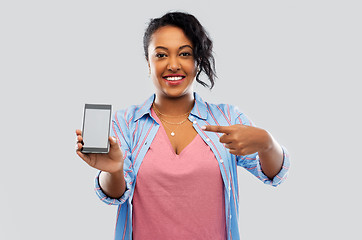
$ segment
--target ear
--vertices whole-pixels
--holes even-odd
[[[200,64],[197,64],[196,67],[196,73],[199,73],[200,71]]]
[[[149,69],[149,76],[151,72],[150,66],[150,63],[147,59],[148,71]]]
[[[196,72],[198,73],[200,70],[201,61],[202,60],[198,61],[195,62],[196,66]]]

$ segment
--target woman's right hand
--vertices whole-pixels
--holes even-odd
[[[83,141],[82,134],[81,130],[77,129],[76,132],[77,137],[76,151],[77,155],[81,158],[90,166],[94,168],[105,172],[114,173],[121,171],[123,168],[124,160],[122,151],[116,139],[110,136],[109,138],[110,144],[110,148],[108,153],[97,153],[91,154],[93,153],[86,154],[82,153],[81,150],[83,146]]]

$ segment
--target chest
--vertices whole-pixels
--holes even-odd
[[[151,109],[151,114],[158,123],[159,123],[160,127],[159,131],[161,131],[166,135],[168,139],[165,144],[171,146],[173,152],[178,155],[190,144],[192,143],[196,136],[197,132],[194,128],[192,122],[186,118],[187,119],[167,119],[159,118],[157,114]]]
[[[178,155],[190,144],[191,144],[197,134],[196,130],[193,127],[191,122],[189,120],[181,125],[181,126],[176,129],[171,129],[171,127],[166,125],[162,125],[160,130],[165,130],[167,136],[171,146],[174,152]]]
[[[132,164],[134,170],[134,174],[137,175],[139,169],[147,152],[153,149],[150,146],[153,142],[157,133],[161,131],[164,133],[163,149],[173,158],[185,154],[194,148],[200,149],[194,144],[198,134],[201,138],[201,141],[211,149],[217,160],[226,188],[230,183],[230,171],[234,172],[234,167],[235,163],[233,158],[230,158],[230,155],[226,148],[220,143],[218,135],[212,132],[203,131],[200,127],[206,124],[215,124],[215,123],[191,116],[179,127],[171,124],[167,125],[160,120],[151,108],[151,115],[154,119],[145,118],[141,121],[137,122],[137,124],[134,128],[133,136],[134,141],[130,144],[131,148]],[[172,120],[174,122],[179,122],[183,119]],[[224,125],[226,124],[220,121],[220,124]],[[174,137],[170,134],[174,132]]]

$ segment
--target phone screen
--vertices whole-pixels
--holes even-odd
[[[82,152],[89,153],[107,153],[109,149],[109,142],[108,140],[110,127],[111,113],[111,105],[89,104],[85,104],[83,122],[83,129],[82,133],[84,145],[83,146]]]

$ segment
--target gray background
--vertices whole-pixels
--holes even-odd
[[[208,102],[236,104],[259,126],[269,130],[277,140],[288,148],[292,157],[292,167],[288,180],[278,188],[267,187],[243,169],[239,169],[240,195],[240,226],[242,239],[360,239],[361,193],[360,181],[361,157],[361,98],[360,91],[362,55],[361,1],[310,0],[296,1],[176,1],[98,1],[36,1],[0,1],[0,8],[1,149],[0,180],[0,239],[113,239],[116,214],[116,207],[108,206],[100,202],[93,191],[93,183],[96,170],[90,168],[75,155],[75,129],[80,128],[84,103],[110,103],[117,109],[142,102],[153,93],[153,86],[148,77],[148,69],[143,56],[142,35],[149,19],[160,16],[169,10],[184,10],[196,15],[214,40],[217,70],[219,78],[212,93],[198,85],[195,89]]]

